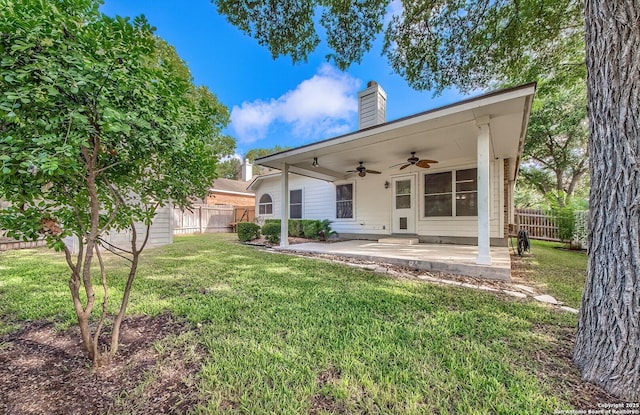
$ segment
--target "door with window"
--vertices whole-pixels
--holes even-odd
[[[415,180],[414,176],[393,177],[392,223],[392,233],[405,234],[416,234],[415,211],[416,206],[415,199]]]

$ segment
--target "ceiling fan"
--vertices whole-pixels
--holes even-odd
[[[367,169],[363,164],[365,162],[361,161],[360,161],[358,167],[354,170],[348,170],[347,173],[358,173],[358,176],[363,177],[365,177],[367,173],[372,174],[381,174],[381,172]]]
[[[411,155],[406,161],[406,163],[400,163],[390,167],[394,167],[401,166],[400,170],[404,169],[410,166],[415,165],[422,168],[429,168],[430,164],[439,163],[435,160],[425,159],[421,159],[416,156],[416,152],[414,150]]]

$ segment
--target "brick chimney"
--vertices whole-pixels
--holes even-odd
[[[358,93],[359,109],[359,129],[363,129],[384,123],[386,120],[386,102],[387,98],[385,92],[376,81],[369,81],[366,89]]]

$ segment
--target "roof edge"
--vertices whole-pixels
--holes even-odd
[[[276,159],[308,147],[325,144],[329,145],[332,141],[342,139],[366,131],[374,130],[407,120],[449,109],[459,106],[463,106],[475,102],[501,95],[505,95],[514,92],[533,88],[531,94],[535,94],[537,86],[537,81],[527,83],[503,89],[496,90],[449,104],[424,111],[397,119],[373,126],[358,130],[338,136],[310,143],[255,159],[253,164],[260,164],[260,161],[267,161],[274,158]],[[248,189],[254,184],[252,182]]]

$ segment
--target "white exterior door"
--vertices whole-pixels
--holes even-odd
[[[415,176],[404,176],[394,178],[393,179],[392,221],[392,233],[403,234],[416,234],[415,211],[416,207],[415,196]]]

